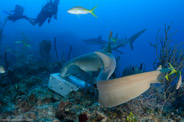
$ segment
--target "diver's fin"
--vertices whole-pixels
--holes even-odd
[[[140,31],[135,34],[128,39],[128,41],[132,50],[135,49],[133,47],[133,43],[140,35],[146,31],[146,29],[144,29]]]
[[[90,10],[89,11],[94,17],[98,18],[94,13],[94,11],[97,6],[96,6]]]

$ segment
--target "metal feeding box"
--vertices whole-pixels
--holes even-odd
[[[76,91],[80,88],[78,86],[66,80],[59,76],[59,73],[54,73],[56,74],[51,74],[50,77],[48,85],[48,89],[49,88],[59,94],[65,97],[66,96],[72,91]]]

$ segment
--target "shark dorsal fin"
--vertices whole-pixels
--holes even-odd
[[[109,35],[109,41],[107,46],[107,50],[105,50],[109,53],[112,53],[111,46],[111,42],[112,34],[112,30]]]
[[[108,46],[104,46],[106,47],[102,50],[106,53],[112,53],[111,44],[112,32],[111,30],[109,37],[109,41],[107,45]]]

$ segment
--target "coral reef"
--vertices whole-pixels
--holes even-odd
[[[3,36],[3,33],[6,22],[5,20],[4,23],[0,22],[0,47],[1,45],[2,40]]]
[[[47,62],[48,62],[50,57],[51,43],[49,40],[43,40],[40,42],[39,49],[39,50],[42,61]]]
[[[140,96],[128,102],[118,106],[110,108],[104,108],[99,105],[97,98],[97,94],[96,87],[93,83],[98,72],[88,73],[82,72],[78,72],[73,76],[79,77],[83,80],[91,84],[94,88],[90,88],[80,89],[79,91],[70,93],[67,97],[63,97],[48,89],[47,86],[50,74],[57,72],[63,67],[64,58],[61,56],[62,62],[50,63],[49,58],[50,49],[51,45],[50,41],[42,41],[40,44],[40,56],[48,63],[33,61],[33,59],[28,52],[26,59],[22,59],[18,53],[15,58],[23,60],[18,62],[13,65],[7,65],[7,70],[5,74],[1,74],[0,79],[0,121],[37,121],[70,122],[87,122],[85,121],[94,122],[117,122],[150,121],[184,121],[184,107],[183,84],[177,91],[175,82],[177,79],[175,74],[169,76],[169,81],[165,81],[163,85],[151,85],[150,89]],[[155,47],[158,59],[154,63],[154,67],[157,68],[161,64],[164,68],[168,67],[168,63],[170,63],[178,70],[183,71],[184,63],[183,48],[180,48],[181,44],[171,45],[170,35],[168,33],[171,28],[166,26],[165,31],[165,38],[160,38],[161,51],[159,47],[159,39],[156,44],[149,43],[154,47]],[[130,66],[124,69],[122,76],[144,72],[143,63],[139,66]],[[7,50],[7,56],[6,60],[10,62],[8,52]],[[58,58],[57,52],[56,54]]]
[[[143,62],[142,64],[139,65],[141,66],[133,66],[131,65],[125,68],[122,73],[122,76],[126,76],[136,74],[143,73],[145,71],[145,67],[142,66],[144,66]]]
[[[51,63],[46,65],[37,63],[33,63],[35,64],[31,64],[19,67],[14,66],[11,70],[7,71],[7,73],[2,75],[0,79],[1,83],[0,94],[0,120],[29,121],[49,121],[60,122],[58,121],[67,122],[76,122],[80,121],[101,122],[127,121],[127,117],[135,118],[138,121],[151,121],[160,120],[158,121],[167,120],[180,121],[184,120],[183,110],[174,111],[170,113],[164,112],[162,116],[159,116],[158,111],[159,106],[154,106],[158,101],[158,97],[154,94],[159,94],[159,88],[154,86],[148,91],[139,97],[119,106],[112,108],[101,108],[97,100],[91,92],[81,89],[79,91],[71,93],[65,98],[55,93],[47,88],[48,79],[51,72],[57,72],[62,65],[57,63]],[[131,116],[130,112],[132,112]]]
[[[159,35],[160,30],[158,30],[156,44],[154,44],[150,42],[150,45],[154,47],[156,51],[156,54],[157,58],[154,62],[153,65],[155,69],[159,67],[160,65],[164,68],[165,68],[169,67],[169,63],[171,63],[177,71],[181,71],[183,73],[181,74],[183,77],[184,73],[184,49],[183,42],[174,44],[171,42],[175,41],[172,39],[172,35],[176,32],[170,34],[169,31],[170,33],[171,26],[166,26],[165,24],[165,29],[164,33],[165,33],[164,37],[160,36]],[[183,84],[177,91],[176,87],[177,83],[177,74],[172,74],[174,75],[169,76],[168,80],[165,80],[163,86],[160,90],[162,94],[161,96],[160,94],[160,100],[162,101],[160,114],[165,110],[163,110],[166,104],[171,105],[175,101],[176,101],[180,103],[181,102],[182,104],[184,95]],[[178,106],[176,107],[177,109],[181,107],[183,106]],[[166,110],[168,109],[166,106]],[[181,103],[180,105],[182,105]]]

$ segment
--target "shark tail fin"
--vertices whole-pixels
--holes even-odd
[[[99,18],[95,15],[94,10],[95,10],[97,6],[96,6],[90,10],[90,12],[94,17]]]
[[[146,31],[146,29],[144,29],[140,31],[135,34],[128,39],[130,46],[132,50],[134,49],[133,44],[133,43],[140,35]]]

